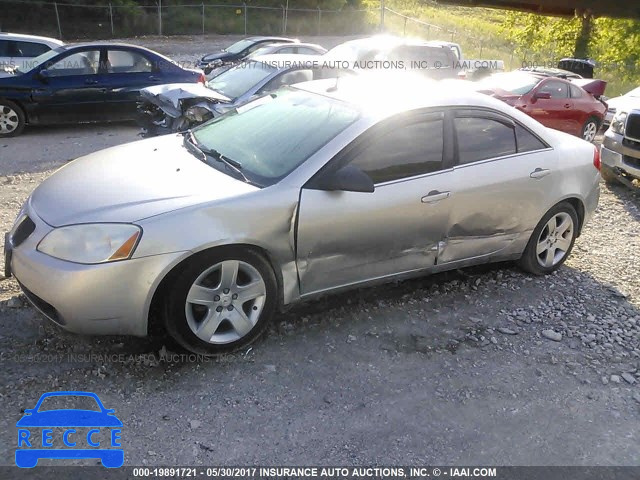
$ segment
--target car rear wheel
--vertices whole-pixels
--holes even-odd
[[[582,138],[589,142],[593,142],[597,134],[599,126],[599,123],[597,119],[593,117],[590,117],[583,126],[582,131]]]
[[[537,275],[543,275],[551,273],[560,267],[569,255],[573,247],[577,235],[578,219],[576,211],[570,203],[562,202],[554,207],[546,214],[535,228],[519,263],[524,270]]]
[[[25,115],[21,108],[16,104],[8,100],[4,100],[0,99],[0,137],[10,137],[19,135],[23,131],[25,124]]]
[[[213,355],[232,352],[248,345],[254,341],[263,333],[276,310],[278,290],[275,275],[268,261],[256,251],[234,248],[220,248],[199,254],[187,262],[170,286],[165,313],[165,325],[168,332],[181,346],[195,353],[206,355]]]

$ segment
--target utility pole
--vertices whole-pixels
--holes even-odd
[[[162,0],[158,0],[158,29],[159,35],[162,35]]]
[[[381,0],[380,9],[380,26],[379,28],[382,33],[384,31],[385,9],[385,5],[384,0]]]

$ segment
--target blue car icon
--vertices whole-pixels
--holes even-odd
[[[17,422],[18,432],[18,447],[15,452],[16,466],[23,468],[31,468],[36,466],[39,459],[43,458],[56,459],[100,459],[103,466],[109,468],[121,467],[124,462],[124,454],[120,443],[122,422],[115,416],[113,409],[106,409],[99,398],[95,393],[78,391],[65,391],[63,392],[51,392],[43,394],[33,409],[25,409],[23,417]],[[94,399],[100,410],[76,409],[61,409],[41,410],[43,402],[53,397],[88,397]],[[97,436],[105,433],[103,429],[108,429],[111,448],[104,448]],[[88,448],[74,448],[85,440]],[[61,438],[54,438],[54,427],[56,433],[63,431]],[[86,435],[80,432],[78,428],[87,429]],[[33,428],[42,429],[40,433],[33,432]],[[56,448],[61,442],[65,448]]]

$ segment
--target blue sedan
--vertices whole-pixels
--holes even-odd
[[[205,78],[200,70],[183,68],[168,58],[146,48],[126,44],[91,43],[59,47],[34,58],[28,66],[22,66],[26,71],[15,69],[0,73],[0,137],[16,136],[21,133],[25,125],[127,120],[134,118],[140,90],[153,85],[172,83],[191,83],[204,82]]]

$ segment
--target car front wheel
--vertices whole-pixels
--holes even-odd
[[[577,214],[574,208],[570,203],[562,202],[551,209],[542,219],[536,227],[519,262],[520,266],[526,271],[538,275],[548,274],[559,268],[566,260],[572,249],[577,236],[578,222]]]
[[[268,261],[256,251],[227,247],[204,252],[193,257],[181,270],[170,287],[165,314],[165,325],[168,332],[181,346],[197,354],[214,355],[233,352],[252,343],[263,333],[276,310],[277,305],[278,289],[275,275]]]
[[[25,124],[25,115],[21,108],[16,104],[8,100],[4,100],[0,99],[0,137],[10,137],[19,135],[23,131]]]

